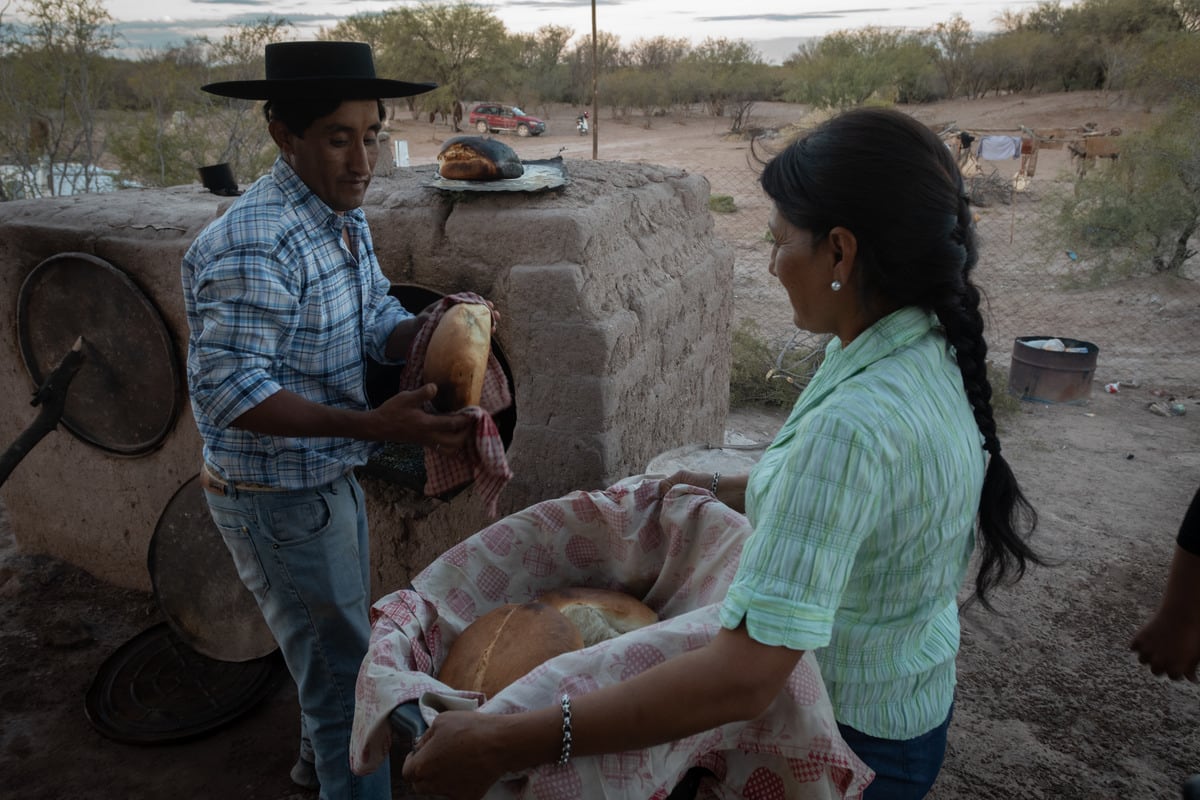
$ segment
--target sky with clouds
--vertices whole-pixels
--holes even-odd
[[[656,36],[684,37],[698,43],[708,37],[746,40],[756,43],[766,59],[780,61],[779,46],[767,45],[773,40],[791,41],[869,25],[922,28],[962,15],[976,31],[995,30],[995,18],[1004,10],[1019,12],[1033,8],[1038,0],[909,0],[905,2],[882,2],[875,0],[626,0],[596,0],[597,27],[618,36],[624,44]],[[284,17],[297,26],[296,38],[302,38],[351,15],[420,4],[415,0],[102,0],[131,49],[174,45],[200,33],[220,35],[228,25],[257,19],[269,14]],[[478,4],[492,9],[510,32],[532,32],[545,25],[566,26],[582,36],[591,32],[592,0],[475,0]]]

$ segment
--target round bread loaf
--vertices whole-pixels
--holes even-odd
[[[458,303],[446,309],[433,332],[426,350],[423,375],[425,381],[437,384],[438,390],[434,405],[439,411],[450,412],[469,406],[479,405],[490,352],[492,317],[490,307],[477,303]]]
[[[601,589],[579,587],[548,591],[542,594],[537,600],[556,609],[572,622],[580,632],[585,646],[589,646],[659,621],[656,612],[631,595],[623,592]]]
[[[541,603],[534,602],[522,604],[506,604],[480,617],[464,629],[453,643],[438,675],[439,680],[454,689],[481,692],[489,698],[548,659],[581,648],[583,641],[577,628],[556,609]]]
[[[456,136],[445,141],[437,156],[439,176],[447,180],[488,181],[521,177],[524,173],[524,167],[513,149],[497,139],[473,136]]]

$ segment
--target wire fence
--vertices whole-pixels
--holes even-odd
[[[1110,383],[1159,387],[1166,394],[1196,395],[1200,388],[1200,258],[1191,260],[1181,276],[1147,274],[1098,284],[1094,279],[1094,266],[1051,233],[1049,222],[1058,212],[1066,192],[1073,192],[1074,178],[1065,159],[1057,172],[1048,167],[1043,176],[1016,182],[1009,164],[990,165],[967,186],[975,210],[980,259],[975,278],[986,295],[985,315],[990,363],[1006,376],[1018,337],[1056,338],[1094,344],[1097,350],[1093,384],[1101,391]],[[717,235],[733,246],[736,254],[734,298],[746,291],[746,275],[766,271],[770,249],[766,225],[770,205],[758,185],[756,172],[748,168],[705,170],[714,200],[713,218]],[[801,334],[797,342],[790,319],[762,311],[762,336],[784,357],[788,348],[811,348],[818,339]],[[780,302],[787,303],[777,286],[771,287]],[[761,313],[743,308],[743,316]]]

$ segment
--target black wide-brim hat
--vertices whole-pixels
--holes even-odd
[[[435,83],[418,83],[376,78],[371,49],[367,43],[327,41],[268,43],[265,49],[265,79],[216,82],[201,87],[203,91],[222,96],[254,100],[333,99],[345,100],[406,97],[436,89]]]

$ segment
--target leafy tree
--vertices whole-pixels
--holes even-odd
[[[110,139],[110,150],[120,161],[124,178],[148,186],[166,186],[183,184],[195,180],[196,168],[207,164],[208,126],[203,124],[197,90],[199,76],[204,75],[203,49],[198,41],[193,40],[184,45],[142,54],[137,60],[138,68],[128,76],[126,87],[138,109],[130,124],[119,127]]]
[[[378,13],[366,13],[353,15],[340,21],[331,29],[322,29],[318,35],[318,39],[360,41],[368,44],[372,47],[374,63],[379,74],[403,76],[415,81],[434,81],[433,75],[428,66],[421,63],[411,47],[406,46],[407,21],[395,8]],[[414,119],[418,116],[418,97],[411,97],[401,100]],[[395,100],[385,100],[391,116],[395,116]]]
[[[631,65],[639,69],[655,71],[661,75],[666,74],[691,54],[692,48],[690,42],[685,38],[674,38],[660,36],[652,38],[636,40],[629,49],[628,57]]]
[[[933,55],[920,39],[897,29],[867,27],[857,30],[835,32],[803,47],[785,65],[790,73],[784,87],[785,98],[794,102],[808,103],[818,107],[844,109],[862,104],[874,97],[888,102],[900,99],[927,99],[930,95],[929,80]]]
[[[207,94],[199,86],[215,81],[256,79],[262,76],[265,45],[284,40],[291,34],[291,22],[271,16],[230,28],[218,38],[196,37],[179,46],[143,54],[128,88],[143,111],[130,119],[112,140],[111,148],[121,162],[123,175],[150,187],[194,182],[199,167],[227,162],[240,185],[251,181],[267,171],[276,154],[259,103]]]
[[[731,132],[740,133],[748,119],[750,111],[756,101],[765,99],[763,92],[765,65],[759,52],[745,40],[734,40],[723,38],[706,38],[683,62],[685,68],[692,72],[703,93],[700,99],[711,115],[718,117],[729,115],[731,122]]]
[[[545,102],[565,101],[569,97],[570,71],[566,61],[568,43],[575,33],[570,28],[555,26],[544,26],[532,34],[520,34],[514,37],[514,50],[518,55],[522,89],[520,94]]]
[[[222,97],[195,91],[200,104],[195,115],[187,121],[190,126],[203,125],[205,138],[209,142],[204,151],[207,157],[195,166],[228,162],[239,180],[252,180],[265,172],[276,155],[259,105],[243,100]],[[202,36],[197,38],[207,55],[208,74],[205,83],[221,80],[254,80],[265,74],[264,55],[266,45],[286,40],[293,35],[293,24],[281,17],[267,16],[257,20],[234,26],[217,39]]]
[[[967,87],[975,41],[970,24],[959,14],[955,14],[949,22],[939,23],[933,29],[931,35],[934,47],[934,63],[941,77],[947,97],[952,99],[958,96]]]
[[[635,108],[642,110],[642,125],[648,129],[652,126],[652,121],[669,103],[669,93],[667,84],[660,76],[648,70],[631,67],[623,67],[612,74],[607,81],[606,99],[614,111],[614,116],[628,116],[631,110]]]
[[[944,95],[944,87],[939,87],[939,79],[935,64],[935,48],[922,33],[909,33],[900,37],[890,55],[894,79],[889,99],[908,104],[930,102]],[[889,92],[885,89],[879,93],[886,96]]]
[[[589,105],[592,98],[593,72],[593,40],[590,34],[580,38],[569,55],[568,63],[570,71],[571,96],[569,102],[581,105]],[[596,61],[597,65],[596,80],[602,99],[607,100],[602,89],[604,76],[628,64],[628,59],[621,49],[619,37],[599,30],[595,39]]]
[[[98,0],[26,0],[18,6],[23,22],[2,27],[4,59],[0,71],[0,147],[19,168],[24,177],[5,194],[17,193],[34,197],[96,188],[104,140],[101,130],[99,113],[110,87],[104,54],[118,46],[113,19]],[[79,171],[67,167],[78,163]]]
[[[1021,29],[982,40],[975,46],[973,64],[970,74],[971,95],[984,96],[989,90],[998,95],[1003,92],[1028,92],[1052,80],[1057,39],[1051,34],[1037,31]]]
[[[1198,252],[1193,240],[1200,228],[1200,144],[1194,132],[1200,128],[1200,85],[1195,76],[1200,73],[1200,42],[1194,34],[1177,34],[1161,42],[1153,78],[1146,78],[1153,91],[1173,97],[1171,106],[1146,133],[1123,135],[1120,156],[1108,170],[1092,172],[1077,182],[1075,196],[1065,202],[1056,230],[1076,249],[1095,259],[1097,277],[1146,270],[1179,274],[1184,264]]]
[[[473,3],[460,2],[453,4],[422,4],[416,8],[400,8],[394,11],[396,25],[388,30],[387,48],[404,74],[417,76],[438,83],[438,90],[412,98],[416,107],[427,113],[450,114],[462,100],[494,84],[497,75],[508,76],[509,83],[518,59],[516,46],[503,25],[492,10]]]

